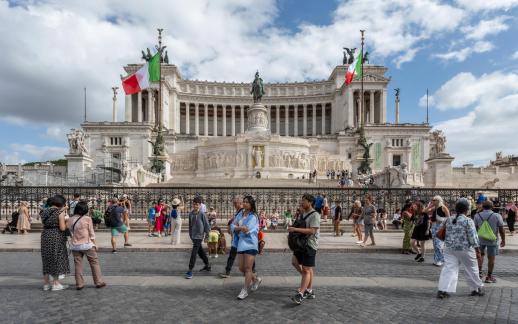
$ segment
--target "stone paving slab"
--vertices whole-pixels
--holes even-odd
[[[377,246],[368,246],[363,248],[356,244],[356,237],[352,237],[350,232],[346,232],[343,236],[336,237],[329,233],[321,233],[319,241],[319,249],[334,252],[400,253],[403,237],[403,233],[385,232],[377,231],[374,233]],[[158,252],[181,251],[189,251],[192,245],[187,233],[181,233],[181,245],[171,245],[171,237],[148,237],[146,233],[134,233],[130,232],[130,242],[133,247],[123,248],[123,239],[120,235],[117,240],[118,250],[121,252],[132,252],[141,251]],[[0,252],[16,251],[21,252],[40,251],[40,233],[31,233],[26,235],[8,234],[0,235]],[[289,251],[287,244],[287,233],[267,233],[265,237],[266,244],[265,251],[270,252],[284,252]],[[101,252],[111,252],[110,233],[102,232],[96,233],[98,246]],[[506,242],[507,246],[499,251],[503,254],[518,254],[518,236],[508,236]],[[432,252],[432,242],[428,241],[426,244],[426,250]],[[228,247],[230,246],[230,236],[225,233]]]
[[[461,274],[457,294],[446,300],[435,299],[436,286],[440,269],[429,264],[416,263],[410,256],[390,254],[352,254],[321,252],[317,255],[315,286],[316,299],[304,301],[303,305],[295,306],[289,299],[298,283],[297,273],[290,266],[290,253],[269,253],[257,258],[257,268],[264,280],[259,290],[243,301],[236,300],[243,278],[234,272],[231,278],[223,280],[215,277],[215,273],[223,268],[226,258],[211,259],[214,273],[200,275],[197,271],[193,280],[182,279],[181,275],[187,265],[189,254],[181,252],[100,254],[101,264],[108,286],[102,289],[93,288],[87,264],[85,265],[86,287],[82,290],[68,289],[58,292],[45,292],[41,290],[41,261],[39,253],[0,253],[0,308],[2,323],[260,323],[510,323],[516,323],[518,318],[518,282],[516,274],[518,258],[511,256],[499,256],[495,273],[499,283],[486,285],[486,297],[471,297]],[[64,281],[73,284],[73,278],[67,277]]]

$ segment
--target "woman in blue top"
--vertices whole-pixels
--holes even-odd
[[[233,234],[234,238],[237,242],[237,252],[239,256],[239,269],[244,274],[245,278],[244,286],[237,297],[240,300],[245,299],[248,295],[248,288],[252,291],[257,290],[262,280],[255,275],[252,270],[255,261],[255,257],[258,253],[258,234],[259,228],[255,201],[252,196],[245,196],[243,200],[243,209],[237,215],[231,225],[231,230]]]

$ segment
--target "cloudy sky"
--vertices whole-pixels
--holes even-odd
[[[88,121],[102,121],[111,119],[111,87],[119,84],[124,64],[140,62],[140,50],[156,44],[156,27],[163,27],[170,60],[181,68],[184,77],[207,80],[250,82],[258,68],[266,82],[326,79],[342,58],[341,47],[359,47],[359,29],[366,29],[366,44],[372,63],[389,67],[387,75],[392,77],[388,99],[388,121],[394,120],[394,103],[393,88],[401,87],[401,122],[419,122],[425,121],[426,89],[429,88],[430,120],[434,127],[444,130],[448,138],[447,149],[456,157],[455,164],[472,163],[483,165],[493,158],[495,150],[518,156],[518,0],[347,0],[254,0],[88,1],[28,1],[0,0],[0,161],[12,163],[60,158],[66,151],[65,133],[83,120],[83,87],[87,88]],[[119,121],[123,116],[123,99],[119,98]]]

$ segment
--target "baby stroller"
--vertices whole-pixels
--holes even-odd
[[[17,231],[17,224],[19,216],[19,213],[17,212],[13,212],[11,216],[12,218],[12,219],[5,227],[2,231],[2,234],[5,234],[6,231],[9,231],[11,235],[12,234]]]

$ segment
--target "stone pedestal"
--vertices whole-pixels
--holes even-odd
[[[164,170],[162,171],[163,181],[167,181],[171,179],[172,178],[171,169],[171,163],[169,159],[169,156],[163,155],[159,156],[153,156],[149,157],[151,164],[153,163],[154,159],[156,159],[163,162]]]
[[[439,188],[448,188],[453,186],[452,179],[452,168],[451,164],[454,158],[447,153],[441,153],[434,156],[425,161],[428,166],[425,176],[424,182],[426,187]]]
[[[364,159],[361,153],[351,160],[352,172],[353,177],[359,176],[358,175],[358,169],[361,165]],[[374,158],[369,158],[368,160],[371,167],[374,160]]]
[[[248,122],[248,127],[246,133],[251,135],[256,134],[269,134],[270,132],[268,119],[268,115],[266,107],[260,103],[254,103],[248,110],[247,114]]]
[[[93,161],[88,155],[84,154],[70,154],[65,156],[67,163],[67,174],[69,178],[85,178],[87,174],[92,170]]]

